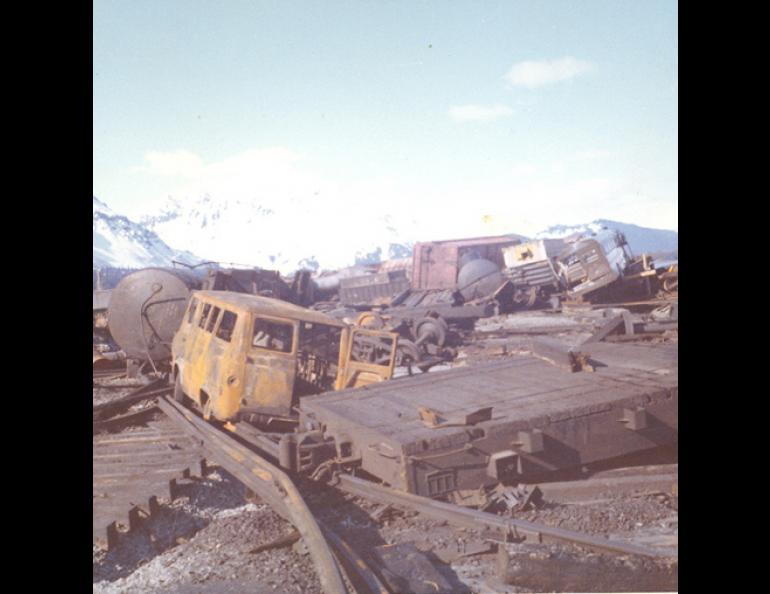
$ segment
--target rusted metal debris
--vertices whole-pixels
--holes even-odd
[[[678,330],[678,303],[674,301],[656,309],[643,319],[633,315],[626,309],[608,308],[604,310],[604,316],[608,319],[582,344],[594,343],[602,341],[625,341],[656,337],[665,332]]]
[[[404,270],[399,271],[392,271],[341,279],[339,290],[340,303],[350,306],[365,305],[389,304],[393,297],[411,288],[411,283]]]
[[[463,507],[410,493],[406,493],[353,476],[341,474],[335,478],[337,487],[349,493],[384,504],[391,504],[417,511],[422,514],[461,527],[479,530],[488,530],[503,540],[540,543],[547,542],[566,542],[583,546],[595,550],[647,557],[668,557],[677,555],[668,552],[631,543],[607,539],[574,531],[496,515]]]
[[[541,592],[672,592],[678,591],[678,560],[659,560],[609,559],[598,556],[577,555],[563,551],[556,553],[546,550],[535,550],[509,551],[506,546],[500,546],[498,550],[497,569],[500,580],[505,583]]]
[[[95,373],[114,370],[124,368],[125,362],[119,353],[104,353],[93,347],[93,370]]]
[[[450,564],[461,558],[492,553],[497,552],[498,543],[487,541],[482,542],[474,541],[469,542],[464,540],[462,541],[456,541],[450,545],[442,548],[435,548],[430,551],[444,563]]]
[[[143,400],[156,397],[159,395],[169,393],[171,389],[164,378],[161,378],[148,383],[136,389],[130,393],[117,399],[93,406],[93,418],[94,422],[101,421],[112,415],[114,415]]]
[[[542,507],[543,503],[543,494],[538,486],[531,487],[523,484],[515,486],[507,486],[499,484],[487,494],[487,500],[485,504],[481,506],[480,510],[494,513],[497,512],[512,514],[530,509],[536,509]]]
[[[372,550],[373,557],[377,560],[381,573],[391,592],[395,594],[435,594],[439,592],[450,592],[455,591],[453,585],[436,567],[427,554],[419,549],[412,543],[402,543],[393,545],[384,545],[376,547]]]
[[[94,434],[104,431],[115,431],[127,426],[142,423],[153,417],[157,413],[161,411],[155,406],[151,406],[141,410],[105,419],[94,420],[93,425],[93,430]]]
[[[450,494],[449,501],[455,504],[467,507],[472,507],[493,513],[501,512],[511,514],[529,509],[537,509],[543,506],[543,494],[539,487],[520,484],[515,486],[499,483],[490,488],[484,486],[471,490],[459,490]]]

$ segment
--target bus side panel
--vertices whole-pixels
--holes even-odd
[[[243,412],[253,412],[285,416],[289,416],[295,403],[293,394],[296,371],[296,357],[299,323],[293,322],[293,348],[291,353],[286,353],[250,346],[251,337],[250,332],[246,330],[246,339],[244,345],[245,353],[244,388],[243,397],[246,401]]]
[[[232,419],[239,411],[244,390],[244,377],[245,363],[243,355],[247,348],[245,341],[245,317],[243,312],[236,312],[238,318],[229,343],[215,336],[211,344],[210,355],[215,361],[215,365],[210,369],[209,377],[215,385],[212,394],[216,392],[216,397],[212,405],[212,412],[217,419],[224,420]]]

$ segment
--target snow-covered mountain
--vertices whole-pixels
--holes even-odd
[[[400,227],[396,228],[391,216],[378,214],[378,208],[365,208],[365,203],[340,212],[331,210],[322,200],[291,199],[267,208],[257,201],[218,199],[205,195],[198,199],[182,203],[170,197],[157,213],[143,217],[140,222],[171,244],[205,254],[207,258],[226,264],[231,263],[275,269],[287,274],[302,268],[318,271],[322,269],[333,270],[357,264],[367,264],[410,255],[415,235]]]
[[[535,239],[552,238],[563,238],[578,234],[595,232],[604,227],[619,231],[624,234],[633,253],[637,255],[644,253],[663,255],[674,258],[678,256],[678,232],[670,230],[654,229],[616,221],[599,219],[592,222],[578,225],[554,225],[536,234]]]
[[[434,237],[408,217],[384,214],[388,209],[371,207],[364,201],[341,212],[332,212],[324,201],[290,200],[267,207],[260,204],[259,200],[224,200],[205,195],[198,199],[181,202],[170,197],[161,208],[136,223],[114,212],[94,196],[94,265],[127,267],[168,266],[172,259],[193,264],[206,260],[218,261],[225,265],[258,266],[288,274],[302,268],[318,271],[333,270],[411,256],[413,244],[418,241],[440,240],[478,235],[472,231],[464,234],[448,230],[446,236]],[[595,231],[605,226],[623,232],[635,254],[647,253],[678,257],[678,234],[674,231],[647,228],[615,221],[601,219],[581,225],[554,225],[536,234],[534,238],[561,237]],[[513,229],[509,229],[510,234],[526,240]],[[169,244],[188,252],[172,249]],[[205,257],[196,257],[192,251]]]
[[[173,260],[194,264],[202,260],[189,252],[175,250],[170,247],[154,232],[122,215],[115,213],[103,202],[93,196],[93,267],[139,268],[153,266],[171,266]]]
[[[386,215],[387,210],[364,200],[341,211],[332,211],[324,200],[292,199],[265,206],[257,199],[225,199],[204,195],[196,200],[180,201],[170,197],[156,213],[142,218],[141,222],[172,245],[205,254],[211,260],[275,269],[288,274],[300,268],[333,270],[359,264],[368,264],[410,256],[414,242],[478,235],[476,228],[463,235],[448,231],[445,237],[426,236],[427,229],[400,212]],[[678,234],[674,231],[645,228],[635,225],[604,219],[573,226],[555,225],[539,233],[535,237],[563,237],[576,233],[595,231],[605,226],[619,230],[625,234],[634,252],[676,254],[678,247]],[[509,234],[520,237],[514,229],[508,229]]]

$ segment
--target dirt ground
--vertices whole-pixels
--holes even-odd
[[[224,471],[219,470],[197,481],[185,496],[162,508],[162,513],[125,538],[115,550],[108,552],[94,546],[94,593],[160,592],[165,593],[265,592],[310,593],[322,592],[310,558],[301,543],[255,553],[253,548],[292,533],[292,527],[264,504],[249,501],[241,484]],[[318,516],[358,551],[367,551],[376,546],[414,543],[419,550],[434,553],[440,560],[486,544],[489,552],[436,564],[456,592],[528,592],[525,588],[502,585],[498,580],[495,563],[495,544],[485,540],[485,535],[421,517],[413,512],[390,508],[373,520],[372,514],[384,506],[326,489],[307,498]],[[676,546],[678,531],[678,515],[673,497],[654,492],[626,494],[603,493],[600,500],[574,503],[547,502],[541,509],[517,513],[516,518],[654,546]],[[550,545],[552,551],[570,550],[588,553],[570,545]],[[528,551],[533,545],[521,544],[512,546]]]

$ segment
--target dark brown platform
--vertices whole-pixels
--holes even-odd
[[[415,376],[348,390],[304,398],[301,403],[303,423],[319,421],[336,440],[340,453],[354,460],[358,457],[364,470],[397,488],[432,497],[458,489],[477,489],[480,485],[542,477],[545,473],[677,442],[678,412],[678,345],[656,345],[595,343],[584,347],[596,365],[596,371],[572,373],[530,356],[516,356],[486,364]],[[456,420],[483,407],[492,407],[491,419],[467,426],[431,427],[421,420],[418,406],[436,410],[445,421]]]

